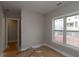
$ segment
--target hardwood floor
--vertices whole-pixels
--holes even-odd
[[[9,57],[13,56],[11,57],[16,56],[16,54],[18,51],[16,46],[16,42],[12,42],[14,43],[10,43],[9,42],[8,47],[4,52],[5,53],[3,53],[6,58],[6,56]]]
[[[22,51],[19,52],[16,48],[16,45],[17,44],[14,43],[10,44],[8,48],[4,51],[4,57],[65,57],[63,55],[57,52],[46,46],[42,46],[36,49],[31,48],[25,51],[20,52]]]

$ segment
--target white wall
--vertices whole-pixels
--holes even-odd
[[[21,19],[21,32],[22,30],[21,34],[22,38],[21,39],[21,49],[25,49],[35,45],[42,44],[43,42],[43,21],[44,19],[42,15],[38,13],[28,10],[24,8],[22,8]]]
[[[54,11],[51,12],[46,15],[46,29],[45,27],[46,31],[46,41],[45,39],[46,43],[47,43],[55,48],[59,50],[67,53],[73,56],[79,56],[79,51],[73,50],[75,49],[70,49],[70,48],[59,45],[53,42],[52,41],[52,18],[63,15],[74,12],[79,11],[79,2],[78,1],[76,2],[72,2],[69,4],[63,6]]]
[[[4,28],[5,24],[5,21],[3,13],[1,6],[0,7],[0,55],[4,49],[4,45],[5,35],[5,26]]]
[[[17,32],[18,34],[17,30],[18,26],[17,28],[18,21],[16,20],[8,20],[8,42],[17,42]]]

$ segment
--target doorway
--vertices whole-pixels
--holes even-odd
[[[4,54],[6,57],[5,53],[6,54],[10,56],[11,55],[15,55],[20,49],[21,41],[20,43],[21,39],[20,37],[21,35],[21,20],[17,19],[9,18],[7,19],[6,20],[6,34],[5,47],[6,47],[4,51]],[[9,54],[10,51],[11,54]]]
[[[18,37],[17,32],[18,34],[17,28],[18,30],[17,23],[18,25],[17,20],[8,20],[8,46],[11,47],[11,46],[15,47],[16,50],[17,48],[17,35]]]

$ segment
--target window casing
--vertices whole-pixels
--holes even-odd
[[[67,16],[63,16],[63,17],[56,18],[54,19],[54,31],[53,32],[54,32],[54,41],[64,44],[69,45],[73,47],[79,47],[79,14],[72,14],[68,16],[68,15]],[[58,24],[58,26],[57,25],[56,22],[59,21],[59,20],[63,22],[60,22],[61,24]],[[57,28],[58,27],[58,28]]]

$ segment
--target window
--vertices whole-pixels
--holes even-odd
[[[59,19],[56,19],[55,22],[55,30],[54,28],[55,32],[55,41],[62,42],[63,42],[63,26],[64,28],[63,23],[63,18]],[[59,40],[59,38],[60,38],[60,39]]]
[[[73,45],[71,46],[79,47],[79,32],[75,32],[74,31],[70,32],[65,32],[67,33],[66,38],[66,44]]]
[[[55,22],[55,30],[63,30],[63,26],[64,28],[63,23],[63,18],[59,19],[56,19]]]
[[[70,46],[79,47],[79,15],[78,14],[76,15],[68,16],[68,15],[61,18],[55,19],[54,20],[54,40],[63,44],[70,45]],[[63,38],[64,38],[64,39],[63,40]]]
[[[71,26],[66,25],[66,44],[73,45],[71,46],[79,47],[79,15],[73,15],[75,16],[70,16],[66,18],[66,24],[68,24],[69,22],[69,24],[73,23],[73,25]],[[69,20],[70,19],[72,20]]]
[[[75,16],[70,16],[66,18],[66,25],[67,23],[66,28],[66,29],[71,31],[71,30],[75,31],[79,31],[79,15],[73,15]]]
[[[55,31],[55,41],[62,42],[63,44],[63,32],[61,31]]]

